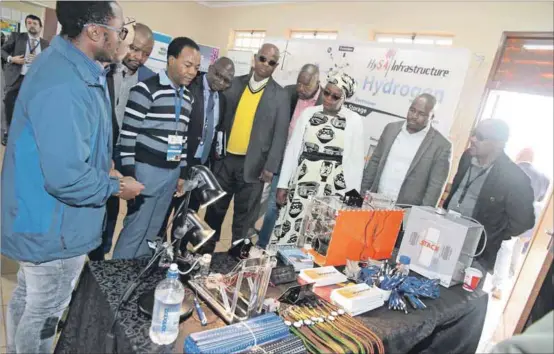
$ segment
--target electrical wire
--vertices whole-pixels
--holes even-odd
[[[115,339],[116,336],[114,331],[118,316],[120,310],[122,305],[127,302],[134,291],[139,284],[140,279],[150,267],[154,264],[157,259],[162,253],[166,251],[165,246],[155,253],[145,267],[141,271],[138,275],[127,287],[120,298],[117,305],[114,315],[114,317],[108,330],[106,337],[106,349],[105,347],[107,353],[117,353],[117,347]],[[178,239],[175,239],[170,246],[174,245]]]

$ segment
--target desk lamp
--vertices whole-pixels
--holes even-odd
[[[181,275],[184,276],[188,275],[198,263],[199,258],[194,255],[215,233],[205,221],[201,220],[197,213],[188,208],[191,193],[195,193],[195,197],[200,201],[200,207],[204,208],[226,195],[212,173],[206,166],[199,165],[191,167],[189,177],[186,181],[184,186],[185,196],[183,201],[175,212],[173,217],[167,228],[171,228],[172,223],[175,222],[177,226],[172,235],[173,242],[172,243],[173,247],[169,246],[162,258],[161,264],[169,264],[175,261],[179,266]],[[139,297],[139,309],[148,315],[152,315],[155,289],[152,289]],[[187,318],[192,312],[193,307],[191,303],[191,306],[183,306],[181,313],[181,318]],[[181,251],[181,242],[184,237],[192,247],[190,253]]]

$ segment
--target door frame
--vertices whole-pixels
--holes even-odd
[[[504,31],[501,36],[501,38],[494,58],[493,63],[488,75],[483,94],[482,95],[478,110],[471,129],[473,131],[481,119],[490,91],[489,84],[493,79],[495,74],[498,69],[503,54],[504,46],[507,40],[512,37],[525,38],[536,38],[540,39],[549,38],[554,38],[554,32],[548,32],[544,31],[538,32],[505,31]],[[469,138],[468,143],[469,145]]]
[[[517,277],[502,314],[505,319],[507,317],[514,318],[509,328],[503,328],[503,335],[507,338],[522,331],[525,324],[546,276],[547,272],[553,261],[553,256],[552,251],[549,251],[541,265],[531,264],[532,263],[529,257],[533,247],[537,247],[541,246],[535,242],[539,233],[544,232],[543,222],[546,214],[550,210],[553,200],[552,187],[541,215],[537,219],[531,243],[523,261],[523,265]],[[554,38],[554,32],[534,32],[504,31],[501,36],[491,69],[490,70],[476,115],[470,131],[473,131],[482,118],[482,115],[491,91],[490,84],[493,79],[500,64],[506,42],[510,38],[534,38],[541,39]],[[515,293],[518,289],[518,282],[526,278],[522,276],[527,264],[527,269],[532,268],[535,274],[538,273],[535,281],[527,285],[527,291],[529,294],[524,305]],[[499,324],[495,330],[494,338],[501,325]],[[467,143],[469,146],[469,137]]]

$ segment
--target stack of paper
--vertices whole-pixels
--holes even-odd
[[[296,272],[298,272],[303,269],[313,268],[313,262],[312,258],[301,250],[300,248],[292,246],[282,246],[278,248],[278,255],[282,260],[285,264],[293,266]]]
[[[318,287],[331,285],[340,283],[345,282],[349,279],[342,273],[332,266],[327,266],[325,267],[314,268],[301,270],[299,274],[299,277],[309,283],[314,283],[314,287]]]
[[[371,287],[364,283],[362,283],[333,290],[330,297],[331,301],[335,304],[342,307],[347,312],[351,315],[354,316],[367,312],[384,305],[383,295],[379,288]]]

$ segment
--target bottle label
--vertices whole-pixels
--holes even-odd
[[[180,303],[175,305],[166,305],[164,311],[163,318],[161,326],[161,333],[165,332],[169,329],[175,328],[179,326],[180,312]]]

